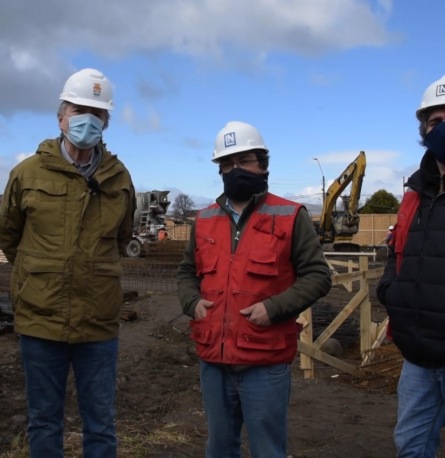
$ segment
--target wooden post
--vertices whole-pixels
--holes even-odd
[[[366,297],[364,299],[361,303],[360,308],[360,324],[361,346],[361,351],[362,355],[367,350],[371,349],[371,335],[370,331],[371,323],[371,305],[369,299],[369,279],[365,278],[360,280],[360,290],[366,293]],[[359,270],[364,272],[368,271],[368,257],[360,257],[359,262]]]
[[[312,309],[310,308],[303,312],[298,320],[303,326],[303,330],[300,334],[300,341],[307,345],[312,347],[313,343]],[[314,364],[313,359],[309,356],[300,352],[300,366],[304,373],[304,379],[314,379]]]

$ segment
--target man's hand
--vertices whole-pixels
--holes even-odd
[[[272,324],[267,313],[265,306],[263,302],[260,302],[240,311],[241,314],[248,317],[247,319],[254,324],[261,326],[269,326]]]
[[[194,314],[194,320],[206,318],[205,317],[207,313],[207,309],[213,307],[213,302],[202,299],[201,299],[196,306]]]

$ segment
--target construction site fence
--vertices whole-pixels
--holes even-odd
[[[177,273],[180,260],[174,262],[158,260],[139,259],[123,258],[122,263],[123,269],[122,286],[124,290],[129,290],[136,291],[141,294],[148,292],[166,294],[176,294],[177,290]],[[0,266],[0,293],[5,293],[9,292],[12,269],[11,263],[2,263]]]
[[[353,236],[352,244],[353,243],[363,247],[368,246],[380,245],[384,243],[389,227],[395,225],[397,218],[397,214],[361,214],[360,219],[359,232]],[[312,220],[316,221],[320,221],[320,216],[312,216]]]

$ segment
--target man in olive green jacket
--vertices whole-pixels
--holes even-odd
[[[65,85],[58,114],[59,126],[62,133],[60,138],[42,142],[34,155],[21,163],[12,170],[1,204],[0,215],[0,246],[13,268],[11,284],[11,300],[15,315],[15,331],[20,334],[22,359],[26,378],[29,416],[28,434],[31,457],[63,457],[63,410],[68,372],[71,364],[75,374],[80,412],[83,422],[83,445],[85,458],[111,458],[116,456],[116,441],[113,420],[119,318],[122,299],[120,258],[124,253],[131,238],[135,205],[135,193],[129,172],[119,160],[107,150],[102,140],[102,131],[109,123],[109,110],[113,109],[111,84],[99,71],[87,69],[72,75]]]

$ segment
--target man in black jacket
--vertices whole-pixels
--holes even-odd
[[[379,300],[386,306],[390,321],[391,336],[405,358],[398,389],[399,404],[398,409],[398,421],[395,431],[395,439],[399,458],[434,458],[440,445],[440,430],[445,424],[445,194],[444,189],[445,167],[445,76],[427,88],[417,114],[420,124],[421,144],[427,148],[419,169],[408,180],[405,194],[394,230],[394,241],[385,271],[377,290]]]

